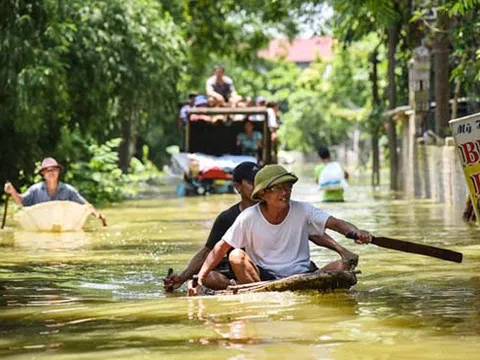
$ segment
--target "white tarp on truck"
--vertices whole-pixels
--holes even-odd
[[[217,168],[222,170],[228,173],[232,173],[235,167],[242,162],[248,161],[257,163],[256,158],[252,156],[240,155],[225,155],[220,157],[207,155],[200,153],[177,153],[172,155],[172,173],[180,175],[187,174],[188,176],[193,168],[195,172],[204,173],[212,169]]]

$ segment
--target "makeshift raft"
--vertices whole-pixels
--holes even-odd
[[[357,283],[356,275],[360,271],[317,271],[313,273],[293,275],[282,279],[268,281],[264,281],[253,283],[240,285],[230,286],[225,290],[217,291],[209,290],[205,291],[205,295],[232,295],[245,293],[264,292],[272,292],[316,290],[323,292],[329,292],[341,289],[349,289]]]
[[[88,217],[92,212],[92,205],[84,205],[70,201],[49,201],[24,208],[15,215],[16,220],[26,231],[55,232],[80,231],[84,225]]]

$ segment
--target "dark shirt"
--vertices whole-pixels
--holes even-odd
[[[229,100],[231,93],[235,91],[235,90],[232,79],[227,76],[223,76],[223,83],[218,83],[215,75],[208,79],[206,85],[206,89],[207,95],[211,96],[210,95],[212,90],[216,92],[217,93],[221,94],[225,101],[229,101]]]
[[[219,214],[216,219],[212,228],[205,246],[206,247],[212,250],[217,243],[221,240],[223,236],[226,232],[233,224],[236,219],[241,212],[240,209],[240,203],[237,203],[228,209]]]
[[[231,93],[231,89],[229,84],[225,83],[219,84],[220,83],[215,83],[215,85],[213,87],[215,91],[216,92],[222,95],[225,101],[227,102],[229,98]]]

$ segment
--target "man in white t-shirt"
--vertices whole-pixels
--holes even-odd
[[[314,271],[311,266],[308,240],[309,234],[324,235],[327,228],[345,235],[351,233],[357,238],[356,243],[369,243],[373,237],[368,231],[360,230],[352,224],[332,216],[310,204],[290,199],[292,187],[298,178],[279,165],[267,165],[259,171],[255,177],[255,187],[251,197],[261,202],[243,211],[214,248],[205,261],[198,275],[198,281],[199,287],[208,274],[217,264],[229,249],[234,248],[228,258],[239,283],[244,284],[264,280],[271,280],[296,274]],[[348,270],[348,265],[345,261],[339,260],[325,266],[321,270]],[[190,295],[194,295],[198,292],[198,288],[188,290]]]

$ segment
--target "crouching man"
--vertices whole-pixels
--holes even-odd
[[[369,243],[373,237],[368,231],[360,230],[352,224],[336,218],[308,203],[290,199],[293,185],[297,182],[298,178],[279,165],[267,165],[258,172],[255,177],[252,198],[259,201],[256,205],[250,207],[242,212],[208,256],[198,274],[198,286],[194,288],[189,286],[188,295],[197,295],[200,287],[210,272],[230,249],[235,248],[230,252],[229,260],[238,283],[243,284],[260,281],[282,278],[297,274],[308,273],[318,269],[312,265],[310,258],[309,243],[309,234],[325,236],[325,230],[330,229],[344,235],[348,233],[354,233],[357,238],[356,243]],[[332,262],[320,270],[346,270],[350,268],[350,264],[343,259]]]

